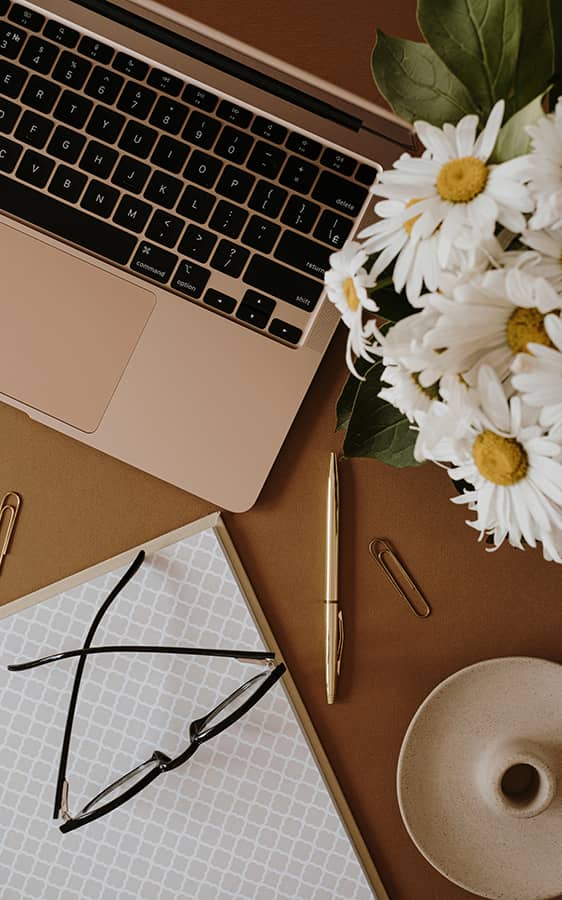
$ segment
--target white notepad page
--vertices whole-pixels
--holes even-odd
[[[81,646],[93,617],[122,572],[124,567],[0,620],[0,880],[3,900],[275,900],[366,900],[373,894],[283,687],[279,682],[242,720],[200,748],[184,766],[163,775],[129,803],[96,821],[64,836],[52,818],[55,781],[76,659],[20,673],[7,673],[5,665]],[[93,656],[87,661],[78,702],[67,771],[70,809],[75,811],[105,786],[159,749],[172,755],[187,747],[189,725],[260,668],[232,660],[127,654]],[[150,644],[256,650],[265,649],[215,531],[209,529],[151,554],[110,608],[96,634],[94,644]]]

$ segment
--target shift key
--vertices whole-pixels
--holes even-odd
[[[321,295],[324,287],[323,283],[313,280],[267,258],[256,254],[252,258],[243,277],[244,282],[257,289],[307,311],[312,311]]]
[[[312,197],[325,205],[354,216],[358,215],[367,196],[367,189],[344,178],[332,172],[323,171],[320,176],[312,193]]]

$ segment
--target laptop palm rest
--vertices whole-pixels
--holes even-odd
[[[97,428],[157,300],[153,293],[107,271],[7,225],[0,224],[0,258],[3,276],[0,291],[0,312],[4,335],[0,357],[0,392],[90,434]]]

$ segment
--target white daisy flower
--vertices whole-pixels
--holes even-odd
[[[325,275],[325,282],[328,298],[335,304],[349,330],[346,353],[346,360],[349,368],[356,377],[360,378],[353,363],[353,354],[372,361],[373,341],[378,333],[373,319],[364,322],[364,313],[375,313],[378,309],[376,303],[368,297],[367,289],[376,283],[375,276],[367,272],[364,266],[368,258],[367,254],[359,243],[352,241],[343,248],[330,256],[330,268]]]
[[[514,387],[521,392],[524,402],[539,409],[540,422],[544,427],[556,429],[556,433],[562,432],[562,318],[558,315],[548,315],[544,321],[545,332],[550,341],[550,346],[533,343],[528,346],[528,352],[517,356],[514,361],[512,382]]]
[[[477,244],[493,235],[497,222],[517,234],[527,226],[523,213],[530,213],[534,208],[529,192],[524,185],[527,175],[527,156],[521,156],[497,165],[487,163],[494,148],[503,117],[504,105],[503,99],[495,105],[480,135],[476,138],[477,116],[469,115],[462,118],[456,126],[445,124],[442,130],[425,122],[415,122],[416,132],[427,150],[419,159],[404,153],[395,163],[393,170],[383,172],[372,189],[373,193],[390,201],[398,201],[400,206],[381,207],[379,214],[395,220],[387,225],[388,255],[401,249],[396,238],[396,229],[415,218],[408,236],[411,241],[425,241],[438,231],[439,265],[444,268],[448,263],[451,249],[469,234],[472,243]],[[384,231],[382,226],[372,234],[382,238]],[[415,204],[415,217],[410,208]]]
[[[461,376],[445,374],[439,383],[439,398],[432,403],[427,412],[418,414],[417,419],[419,430],[414,452],[415,458],[420,462],[424,460],[438,461],[450,456],[458,458],[457,442],[464,439],[467,431],[477,418],[478,397],[476,392],[468,386]]]
[[[379,396],[400,410],[408,419],[412,423],[416,423],[421,415],[428,412],[434,402],[439,396],[438,383],[428,388],[421,385],[417,374],[409,371],[402,366],[398,364],[386,366],[380,379],[391,386],[383,387],[379,392]]]
[[[562,99],[559,98],[554,112],[542,117],[533,125],[527,126],[527,131],[531,137],[532,152],[529,156],[529,189],[536,203],[536,210],[529,223],[532,229],[555,228],[562,228]]]
[[[547,437],[537,421],[537,411],[523,405],[517,395],[509,399],[495,372],[487,365],[479,370],[477,388],[480,402],[478,414],[462,438],[446,447],[446,440],[441,442],[442,461],[454,463],[448,474],[455,481],[464,480],[473,485],[473,490],[452,499],[456,503],[465,504],[478,515],[476,520],[467,523],[484,535],[491,534],[496,548],[506,539],[514,546],[523,549],[523,541],[533,548],[539,540],[546,546],[547,556],[562,562],[560,555],[553,555],[557,538],[553,537],[562,529],[562,464],[561,445]]]
[[[521,254],[523,266],[527,267],[538,277],[544,278],[552,287],[555,292],[562,293],[562,231],[548,229],[534,230],[526,229],[520,236],[521,241],[532,250],[528,253]],[[511,254],[507,254],[507,264],[510,264]]]
[[[462,374],[469,383],[473,382],[476,368],[483,364],[492,366],[502,380],[509,374],[512,361],[518,353],[527,352],[527,346],[530,342],[551,345],[544,324],[545,315],[562,307],[562,297],[551,290],[544,279],[534,277],[527,269],[515,267],[506,269],[492,270],[475,276],[456,287],[450,297],[438,293],[431,295],[431,305],[439,315],[437,322],[424,339],[424,345],[436,352],[435,364],[440,374]]]
[[[437,354],[425,346],[424,340],[435,326],[439,315],[430,307],[402,319],[393,325],[384,337],[380,337],[380,347],[375,351],[382,356],[385,365],[399,365],[410,373],[414,374],[423,388],[431,388],[439,379],[442,373],[438,366]]]

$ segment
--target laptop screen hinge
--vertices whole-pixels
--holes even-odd
[[[196,42],[163,26],[106,0],[72,0],[72,2],[168,46],[177,51],[217,69],[315,114],[324,119],[332,121],[358,133],[364,125],[360,119],[309,94],[210,48]]]

